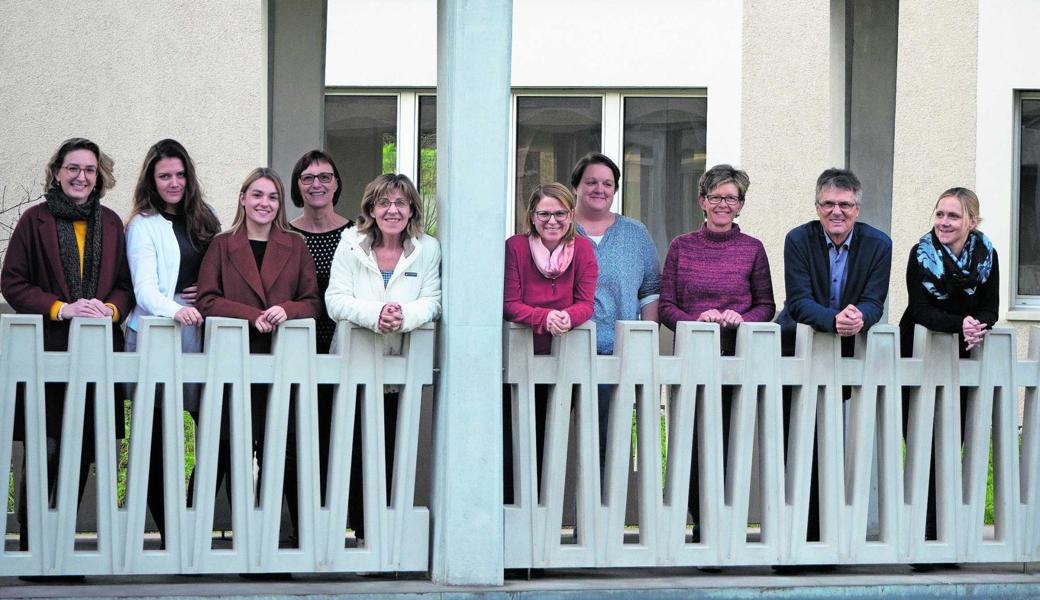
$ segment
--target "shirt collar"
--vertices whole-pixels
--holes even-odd
[[[853,227],[844,241],[841,245],[841,248],[844,248],[847,252],[851,246],[851,242],[853,238],[854,231],[854,227]],[[823,231],[824,240],[826,245],[828,249],[834,248],[837,249],[837,247],[829,237],[825,231]]]

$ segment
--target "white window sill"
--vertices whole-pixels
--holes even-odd
[[[1040,307],[1011,307],[1003,317],[1008,321],[1040,321]]]

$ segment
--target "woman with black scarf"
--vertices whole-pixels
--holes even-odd
[[[78,317],[112,319],[113,351],[123,350],[122,334],[118,324],[132,311],[134,300],[121,219],[115,212],[101,205],[100,199],[114,184],[111,159],[92,141],[81,138],[72,138],[62,143],[47,164],[45,201],[30,208],[22,214],[9,241],[0,275],[0,292],[17,313],[43,315],[44,348],[48,351],[67,351],[70,319]],[[66,384],[45,383],[48,491],[50,502],[54,503]],[[88,409],[85,417],[85,428],[80,470],[80,496],[94,455],[93,413]],[[21,547],[26,550],[29,543],[25,501],[25,480],[23,476],[18,511]],[[16,414],[16,436],[24,433],[23,418]],[[117,410],[117,436],[123,429],[122,410]],[[116,393],[117,408],[121,408],[122,400]],[[88,396],[87,408],[91,408],[93,398]]]

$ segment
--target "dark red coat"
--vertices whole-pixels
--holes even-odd
[[[43,314],[44,349],[48,351],[67,351],[70,321],[50,321],[50,310],[55,301],[72,302],[61,261],[55,219],[44,203],[27,209],[20,218],[8,244],[0,276],[0,292],[18,314]],[[125,240],[122,222],[116,213],[101,205],[102,251],[95,297],[103,302],[114,305],[118,310],[120,320],[127,318],[135,305],[130,272],[125,250]],[[45,387],[47,437],[60,438],[64,392],[64,385],[47,383]],[[122,409],[123,389],[117,385],[115,403],[117,436],[122,437],[123,428]],[[123,351],[123,338],[121,328],[113,326],[113,351]],[[92,413],[88,409],[86,435],[88,440],[93,439]],[[16,411],[16,439],[21,440],[21,411]]]
[[[263,311],[275,305],[280,305],[286,312],[288,319],[315,318],[321,311],[314,265],[303,236],[272,227],[263,260],[262,269],[258,270],[245,228],[238,231],[221,234],[215,238],[209,247],[200,268],[196,306],[203,315],[244,319],[252,324]],[[271,334],[261,334],[250,326],[250,348],[253,353],[270,352]]]
[[[15,311],[21,314],[39,314],[44,316],[44,348],[49,351],[67,351],[69,321],[51,321],[49,315],[54,301],[72,302],[61,261],[55,218],[43,203],[27,209],[19,220],[8,244],[0,277],[0,292]],[[95,297],[105,303],[114,305],[118,309],[120,321],[128,317],[135,304],[129,267],[125,250],[125,240],[122,222],[116,213],[101,205],[102,247],[100,267]],[[114,350],[121,351],[123,347],[122,335],[119,327],[113,327]]]

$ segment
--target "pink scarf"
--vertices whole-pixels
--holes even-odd
[[[538,270],[548,279],[556,279],[565,272],[570,265],[574,255],[574,240],[559,244],[552,253],[547,249],[538,235],[529,235],[529,241],[532,257]]]

